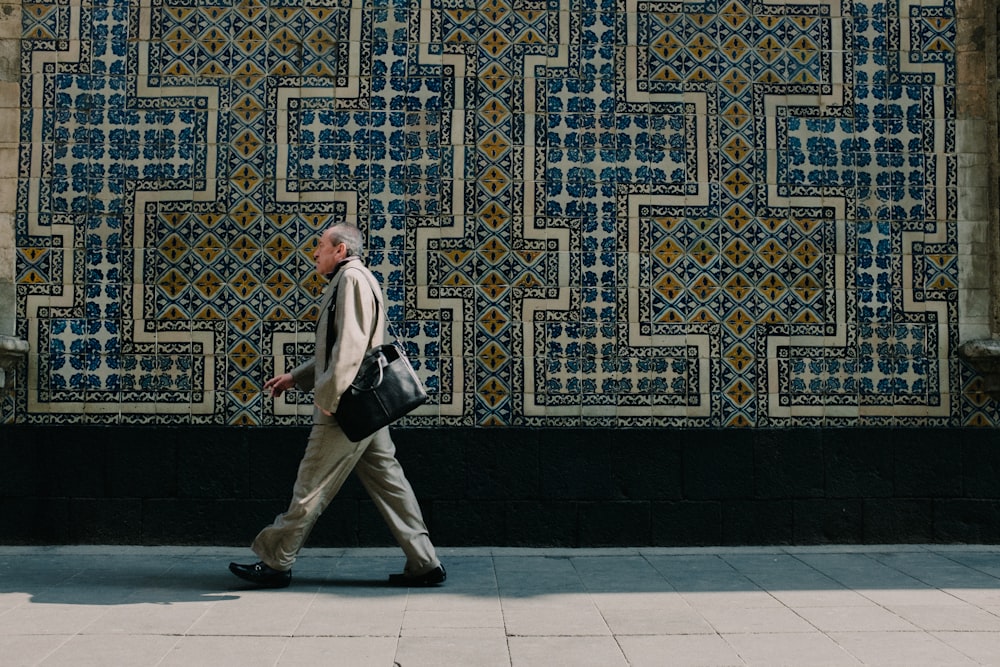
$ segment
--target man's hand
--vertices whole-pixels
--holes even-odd
[[[287,390],[295,386],[295,381],[290,372],[273,377],[264,384],[264,389],[270,391],[270,395],[275,398],[279,397]]]

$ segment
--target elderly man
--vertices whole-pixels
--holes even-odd
[[[447,575],[436,554],[413,492],[396,458],[394,445],[386,427],[359,442],[351,442],[333,417],[342,396],[355,377],[366,352],[384,341],[385,310],[377,281],[361,260],[362,234],[355,225],[339,223],[323,232],[314,253],[316,271],[330,279],[323,295],[317,325],[314,358],[286,373],[270,378],[263,387],[276,397],[292,387],[315,393],[313,424],[299,469],[289,509],[258,534],[251,548],[261,560],[254,564],[230,563],[230,569],[235,575],[260,587],[279,588],[290,585],[292,565],[320,514],[329,505],[350,472],[354,469],[407,558],[403,573],[389,575],[389,584],[401,586],[432,586],[444,582]]]

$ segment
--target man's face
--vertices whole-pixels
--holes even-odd
[[[331,233],[328,231],[322,234],[313,255],[317,272],[322,275],[326,275],[334,271],[339,262],[347,257],[347,249],[345,244],[334,239]]]

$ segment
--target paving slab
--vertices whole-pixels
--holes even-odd
[[[744,666],[864,665],[920,667],[1000,664],[1000,545],[830,545],[817,547],[548,549],[504,548],[440,549],[449,577],[444,586],[428,589],[389,588],[385,576],[402,567],[402,555],[395,549],[312,549],[304,551],[287,590],[254,590],[227,572],[228,561],[251,559],[242,547],[0,546],[0,665],[198,666],[313,665],[394,667],[599,665]]]

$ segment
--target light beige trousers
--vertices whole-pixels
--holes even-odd
[[[337,424],[313,424],[305,452],[300,464],[289,509],[258,534],[251,548],[266,565],[279,570],[289,570],[317,520],[338,492],[349,474],[354,470],[406,556],[405,575],[420,575],[440,565],[415,496],[395,456],[395,448],[387,427],[359,443],[352,443]]]

